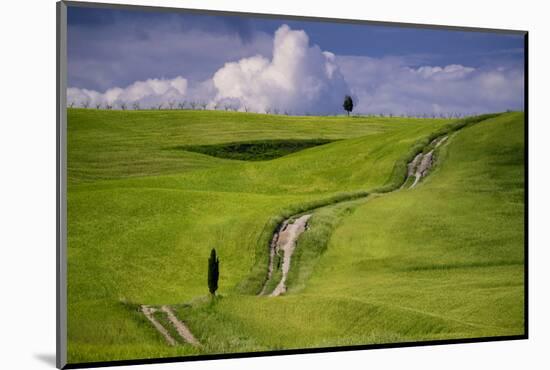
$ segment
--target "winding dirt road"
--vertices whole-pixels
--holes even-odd
[[[275,255],[283,251],[282,277],[277,286],[269,296],[273,297],[278,296],[286,292],[286,281],[290,266],[291,257],[295,250],[297,241],[301,234],[306,230],[308,221],[312,214],[307,214],[299,217],[292,222],[294,216],[284,221],[275,232],[270,243],[270,249],[267,278],[259,294],[257,295],[266,295],[268,286],[273,276]],[[433,148],[425,154],[421,152],[414,157],[412,161],[407,164],[407,177],[399,189],[403,189],[407,184],[409,179],[414,177],[414,181],[409,188],[414,188],[422,178],[426,177],[433,166],[434,152],[439,146],[447,140],[448,136],[446,135],[434,139],[429,145]]]

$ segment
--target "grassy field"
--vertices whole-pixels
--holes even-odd
[[[523,114],[509,113],[459,130],[438,150],[436,170],[416,188],[379,195],[365,195],[403,180],[406,161],[414,148],[427,144],[434,133],[449,127],[449,120],[389,118],[303,117],[200,111],[110,111],[72,109],[68,111],[68,323],[69,363],[212,353],[518,334],[523,332]],[[274,227],[284,218],[317,205],[308,229],[299,240],[290,273],[288,295],[272,298],[255,296],[264,281],[267,267],[267,245]],[[171,348],[138,311],[138,304],[171,305],[203,345],[199,350],[183,344]],[[265,149],[274,159],[263,161],[234,160],[183,150],[187,146],[208,146],[222,152],[237,142],[271,143]],[[214,303],[205,298],[207,259],[213,246],[221,257],[220,298]],[[289,140],[322,144],[297,151]]]

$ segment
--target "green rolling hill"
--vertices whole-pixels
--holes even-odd
[[[484,117],[465,127],[449,120],[392,118],[302,117],[207,111],[106,111],[87,109],[68,109],[68,339],[69,363],[231,352],[510,335],[523,334],[524,114],[512,113]],[[287,294],[279,297],[257,296],[267,274],[268,244],[276,225],[284,219],[307,210],[312,214],[307,230],[300,236],[290,269]],[[170,306],[180,320],[184,321],[203,346],[169,345],[139,310],[139,305]],[[407,161],[438,134],[447,132],[448,140],[436,150],[434,169],[414,188],[397,190],[404,179]],[[215,247],[220,257],[220,298],[213,303],[207,298],[206,271],[210,249]],[[250,151],[266,156],[264,161],[248,161]]]

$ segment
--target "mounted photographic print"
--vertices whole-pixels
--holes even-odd
[[[67,368],[472,342],[527,338],[527,236],[526,232],[527,114],[527,32],[244,13],[71,2],[59,2],[58,15],[58,367]]]

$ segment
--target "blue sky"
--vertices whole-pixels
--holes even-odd
[[[279,38],[286,48],[298,43],[307,56],[290,64],[302,71],[314,70],[321,65],[334,65],[338,72],[332,76],[310,75],[320,90],[309,108],[326,105],[320,100],[332,98],[332,91],[348,91],[357,98],[363,111],[460,110],[490,111],[496,109],[520,109],[523,103],[523,36],[514,34],[471,32],[295,20],[124,10],[98,9],[70,6],[68,10],[68,78],[71,91],[91,90],[101,94],[112,88],[125,88],[139,81],[154,79],[168,81],[179,77],[185,79],[185,90],[182,85],[167,98],[203,99],[214,104],[226,98],[241,108],[245,103],[265,109],[266,104],[276,104],[286,109],[288,102],[270,100],[270,96],[284,88],[297,93],[305,81],[298,80],[277,82],[280,89],[271,93],[261,86],[242,86],[246,93],[225,88],[222,81],[246,84],[251,78],[239,67],[230,74],[225,63],[245,63],[258,55],[265,59],[249,61],[261,66],[252,81],[268,78],[289,63],[274,65],[276,32],[286,23],[290,31],[280,32]],[[477,90],[480,96],[493,96],[484,105],[472,100],[472,104],[451,95],[446,101],[429,94],[430,90],[440,92],[450,90],[458,95]],[[320,62],[315,46],[335,56]],[[262,105],[251,101],[253,92],[267,102]],[[504,88],[513,89],[505,96],[498,96],[498,90]],[[291,59],[280,46],[278,53]],[[478,91],[485,88],[492,91]]]

